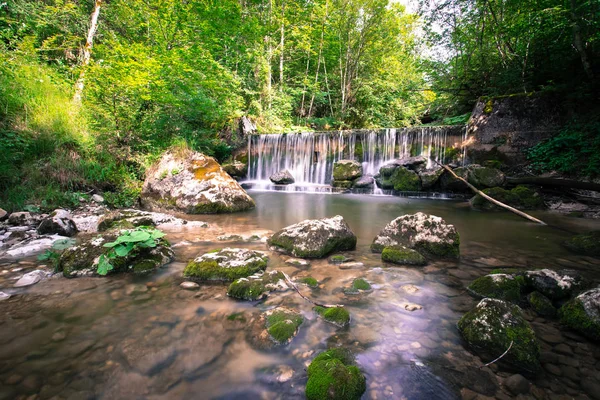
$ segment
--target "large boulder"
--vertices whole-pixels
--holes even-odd
[[[245,278],[254,274],[265,270],[267,266],[268,257],[264,252],[252,250],[236,248],[224,248],[224,249],[211,252],[204,254],[189,262],[183,272],[183,276],[187,279],[191,280],[210,281],[226,281],[230,282],[240,278]]]
[[[226,172],[232,177],[237,180],[243,179],[247,176],[248,168],[247,164],[242,163],[238,161],[234,161],[234,162],[229,164],[225,164],[222,166],[225,172]]]
[[[280,171],[275,173],[271,175],[269,179],[274,183],[277,184],[287,185],[288,184],[293,184],[295,181],[294,177],[291,174],[288,170],[283,170],[285,171]]]
[[[493,168],[485,167],[475,164],[468,166],[468,182],[470,183],[479,189],[489,188],[502,186],[505,181],[505,177],[504,173],[497,169]]]
[[[375,181],[373,177],[369,175],[365,175],[353,182],[353,187],[359,189],[371,189],[374,187]]]
[[[343,217],[338,215],[334,217],[314,220],[306,220],[296,224],[288,226],[277,232],[268,240],[268,244],[278,250],[292,255],[296,257],[307,258],[322,258],[335,251],[353,250],[356,246],[357,239],[346,222]]]
[[[600,287],[586,291],[563,306],[559,311],[559,315],[561,323],[579,332],[593,340],[600,341]]]
[[[69,237],[74,236],[78,231],[71,214],[67,211],[62,209],[57,209],[47,217],[43,219],[37,229],[38,234],[56,234]]]
[[[149,209],[172,209],[192,214],[226,213],[247,210],[256,206],[253,200],[235,180],[225,172],[215,159],[206,155],[188,150],[172,150],[165,153],[159,162],[150,168],[143,186],[141,197],[142,205]]]
[[[564,242],[563,245],[571,251],[578,254],[600,257],[600,230],[598,231],[593,231],[588,233],[576,235]]]
[[[378,235],[374,240],[371,246],[371,250],[378,253],[383,251],[385,247],[402,246],[416,250],[424,256],[432,258],[458,258],[460,253],[459,248],[460,242],[459,235],[453,225],[447,224],[443,219],[439,217],[419,212],[415,214],[409,214],[401,216],[390,222]]]
[[[498,187],[490,188],[482,190],[482,192],[503,203],[518,209],[525,210],[540,209],[544,208],[544,202],[541,196],[535,191],[524,186],[518,186],[510,190],[505,189]],[[476,209],[485,210],[497,210],[501,209],[478,194],[477,193],[470,201],[471,206]]]
[[[35,219],[30,213],[25,211],[26,212],[14,212],[9,215],[8,219],[8,223],[11,225],[19,226],[20,225],[31,225],[35,223]]]
[[[582,277],[577,271],[571,270],[562,270],[556,271],[548,269],[527,271],[524,275],[527,285],[549,298],[553,300],[557,300],[571,296],[574,292],[582,288],[585,283]]]
[[[458,179],[448,172],[444,171],[439,180],[440,184],[442,190],[452,192],[463,192],[470,191],[469,187],[462,181]],[[458,167],[452,170],[457,176],[464,179],[468,179],[468,174],[469,172],[467,167]]]
[[[141,274],[151,272],[173,260],[174,254],[168,242],[162,238],[153,239],[154,247],[137,247],[125,254],[115,253],[112,247],[105,247],[109,243],[114,243],[118,238],[132,231],[126,231],[107,233],[85,241],[79,245],[66,249],[61,255],[57,264],[58,271],[62,271],[64,276],[70,278],[81,276],[93,276],[104,275],[99,273],[99,268],[102,255],[108,260],[113,268],[107,273],[130,272]]]
[[[307,370],[308,379],[306,385],[305,395],[308,400],[336,400],[340,399],[349,400],[359,400],[366,390],[366,380],[359,368],[355,364],[354,357],[350,352],[340,348],[334,348],[319,354],[312,361]]]
[[[362,176],[363,171],[360,163],[354,160],[340,160],[335,162],[333,168],[333,179],[337,181],[351,181],[357,179]]]
[[[380,168],[380,174],[377,179],[377,182],[382,189],[393,189],[397,191],[417,191],[421,190],[421,181],[419,176],[415,171],[399,166],[393,165],[386,165]]]
[[[515,303],[519,301],[524,287],[524,278],[521,276],[515,276],[508,274],[498,273],[500,274],[492,274],[481,277],[472,282],[467,288],[470,293],[476,297],[481,298],[492,298],[499,299]]]
[[[255,301],[267,296],[270,292],[279,291],[286,291],[289,287],[282,272],[274,270],[275,271],[261,272],[245,277],[240,278],[231,283],[226,294],[229,296],[240,300]]]
[[[517,306],[498,299],[485,298],[479,302],[477,306],[462,317],[458,323],[458,328],[462,336],[469,346],[487,359],[495,359],[510,349],[500,361],[509,365],[516,370],[532,374],[536,373],[540,366],[539,360],[540,352],[539,344],[533,330],[523,316],[521,309]]]
[[[421,180],[421,185],[423,190],[428,190],[434,187],[438,182],[444,171],[444,168],[433,169],[423,170],[419,172],[419,176]]]

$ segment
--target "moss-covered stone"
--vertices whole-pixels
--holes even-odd
[[[468,172],[468,182],[480,189],[487,188],[498,187],[503,185],[505,180],[505,176],[499,169],[477,166],[474,165],[469,167]]]
[[[358,279],[354,279],[350,287],[344,289],[344,293],[351,295],[359,294],[359,293],[367,291],[370,291],[372,288],[369,282],[362,278],[356,278]]]
[[[333,170],[333,179],[336,181],[352,181],[362,176],[362,165],[358,162],[354,160],[341,160],[334,163]]]
[[[358,367],[354,363],[354,358],[349,352],[338,349],[332,349],[325,352],[321,353],[312,361],[307,370],[308,379],[305,392],[307,400],[359,400],[366,390],[366,380]]]
[[[270,292],[279,289],[285,290],[287,287],[283,273],[276,271],[265,272],[265,273],[248,276],[247,278],[240,278],[231,283],[226,294],[231,297],[242,300],[253,301],[258,300],[266,296]]]
[[[469,285],[467,289],[473,295],[479,298],[492,298],[504,300],[515,303],[520,300],[524,284],[524,280],[522,276],[515,276],[507,274],[491,274],[478,278]]]
[[[397,191],[417,191],[421,190],[421,179],[417,173],[404,167],[396,166],[390,176],[386,176],[380,171],[381,176],[380,181],[381,187],[385,189],[393,189]],[[381,168],[387,173],[386,169],[383,167]]]
[[[306,277],[300,278],[299,281],[300,282],[306,285],[311,288],[317,288],[318,286],[318,281],[314,278],[312,276],[308,276]]]
[[[353,186],[354,182],[352,181],[333,180],[331,183],[332,187],[336,188],[345,189],[351,189]]]
[[[499,362],[507,364],[519,371],[534,374],[540,369],[539,356],[539,344],[533,330],[524,318],[520,308],[502,300],[487,298],[480,301],[477,306],[462,317],[458,323],[458,329],[468,345],[487,359],[494,359],[500,356],[511,346],[510,350]]]
[[[518,186],[510,190],[508,190],[498,187],[484,189],[482,192],[495,199],[503,203],[518,209],[525,210],[543,209],[545,207],[544,202],[537,192],[524,186]],[[484,210],[495,210],[500,208],[479,195],[475,195],[470,201],[473,208]]]
[[[346,255],[337,254],[332,256],[329,259],[329,263],[336,265],[351,261],[354,259],[351,257],[346,256]]]
[[[151,215],[137,210],[119,210],[117,211],[112,211],[103,215],[98,221],[98,231],[101,232],[107,231],[113,229],[131,229],[140,226],[156,226]]]
[[[266,312],[266,325],[267,331],[273,340],[278,344],[288,344],[298,332],[299,327],[302,323],[304,319],[300,313],[286,308],[280,307]]]
[[[540,292],[534,291],[527,296],[527,300],[532,310],[538,314],[542,316],[549,317],[555,317],[557,313],[557,309],[553,306],[552,301],[542,294]]]
[[[391,247],[385,247],[383,250],[381,255],[382,261],[402,265],[413,265],[417,266],[426,265],[427,263],[426,259],[418,252],[412,249],[407,248],[403,246],[393,246]]]
[[[467,185],[462,181],[458,179],[448,172],[446,170],[441,176],[439,181],[442,189],[446,191],[455,192],[461,192],[470,191]],[[467,167],[460,167],[453,169],[454,173],[461,178],[468,179],[468,175],[469,171]]]
[[[583,255],[587,255],[596,257],[600,257],[600,230],[598,231],[593,231],[588,233],[576,235],[571,238],[563,243],[564,246],[573,252],[579,254]]]
[[[523,273],[526,284],[531,288],[538,291],[547,297],[553,300],[558,300],[568,297],[577,290],[584,287],[586,283],[581,275],[576,270],[560,270],[556,271],[548,269],[527,271]]]
[[[189,262],[183,272],[184,277],[191,280],[201,280],[232,281],[240,278],[247,277],[258,272],[266,270],[268,257],[262,252],[244,249],[232,248],[226,248],[216,252],[209,252]]]
[[[592,340],[600,341],[600,287],[584,292],[561,307],[558,312],[561,323],[566,326],[581,333]]]
[[[340,327],[344,327],[348,325],[350,321],[350,314],[345,308],[340,306],[336,307],[331,307],[327,308],[319,306],[314,307],[314,311],[319,315],[325,320],[331,323]]]

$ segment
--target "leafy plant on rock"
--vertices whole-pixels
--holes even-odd
[[[149,227],[138,227],[135,229],[124,231],[118,236],[114,242],[105,243],[103,247],[110,248],[108,252],[100,256],[97,269],[98,275],[107,275],[114,267],[111,261],[119,257],[126,257],[137,250],[147,248],[153,248],[157,246],[159,242],[165,235],[162,231]]]

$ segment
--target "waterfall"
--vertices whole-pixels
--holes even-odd
[[[329,185],[332,179],[333,164],[340,159],[353,159],[362,163],[364,175],[375,176],[383,165],[397,159],[413,156],[424,156],[427,160],[427,168],[435,167],[435,162],[443,163],[450,136],[454,137],[449,143],[462,142],[462,127],[460,127],[460,133],[456,134],[457,127],[420,127],[418,128],[394,128],[371,131],[345,131],[321,133],[306,133],[253,135],[249,137],[248,148],[248,181],[265,187],[271,185],[269,177],[279,171],[288,170],[295,179],[295,185],[288,185],[287,190],[294,190],[298,187],[311,187],[316,191],[315,187]]]

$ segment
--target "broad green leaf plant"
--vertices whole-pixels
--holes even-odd
[[[97,273],[104,276],[114,269],[114,265],[110,262],[118,257],[125,257],[134,252],[140,249],[156,247],[160,241],[165,235],[162,231],[149,227],[138,227],[134,229],[121,232],[114,242],[105,243],[103,247],[111,249],[107,253],[100,256],[97,269]]]

